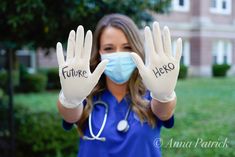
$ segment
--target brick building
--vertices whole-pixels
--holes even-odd
[[[189,76],[211,76],[211,68],[213,64],[221,64],[226,63],[232,66],[231,67],[227,74],[230,75],[235,75],[235,0],[172,0],[172,5],[170,13],[161,15],[159,14],[154,14],[154,19],[160,22],[161,26],[167,25],[170,29],[173,39],[173,49],[175,46],[175,42],[177,37],[182,37],[183,41],[183,52],[182,63],[189,67]]]

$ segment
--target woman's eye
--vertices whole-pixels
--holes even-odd
[[[112,48],[111,47],[107,47],[103,49],[106,51],[112,50]]]
[[[133,49],[129,46],[125,46],[127,47],[125,47],[123,48],[127,50],[131,50]]]

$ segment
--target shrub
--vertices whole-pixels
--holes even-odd
[[[25,65],[21,64],[20,63],[19,70],[20,81],[22,81],[24,77],[25,77],[29,74]]]
[[[0,122],[1,120],[0,125],[0,150],[1,154],[0,156],[3,157],[7,156],[9,151],[10,151],[9,146],[9,135],[10,135],[8,127],[9,127],[9,124],[7,120],[8,120],[8,105],[7,107],[8,98],[4,93],[4,92],[0,87]]]
[[[3,93],[4,94],[2,89],[0,87],[0,99],[1,101],[3,97]]]
[[[2,70],[0,70],[0,88],[4,89],[6,91],[8,80],[8,75],[6,70],[4,69]],[[19,85],[19,71],[17,70],[13,70],[12,73],[12,80],[13,86],[15,86]]]
[[[222,77],[226,76],[226,74],[230,67],[230,65],[226,64],[214,64],[212,67],[212,73],[214,77]]]
[[[60,83],[59,74],[58,68],[49,68],[47,69],[39,69],[39,73],[41,73],[47,76],[47,89],[60,89],[61,87]]]
[[[6,105],[8,101],[8,97],[4,92],[4,90],[0,88],[0,107],[2,107],[5,103]]]
[[[53,69],[48,69],[47,74],[47,80],[48,78],[47,84],[47,88],[50,89],[60,89],[61,87],[60,83],[59,74],[58,68],[51,68]]]
[[[25,108],[18,108],[17,117],[16,115],[17,123],[16,121],[17,127],[17,153],[19,157],[32,156],[36,157],[53,156],[68,156],[72,153],[74,155],[77,151],[77,145],[78,135],[76,129],[74,129],[70,132],[65,132],[61,125],[61,120],[60,116],[56,113],[50,112],[51,113],[45,112],[32,113],[28,110],[25,110]]]
[[[7,72],[4,70],[0,70],[0,88],[5,89],[7,84]]]
[[[64,131],[61,124],[62,121],[60,116],[56,112],[42,111],[38,111],[36,112],[29,109],[31,108],[26,107],[21,104],[15,104],[14,112],[15,122],[16,144],[16,153],[15,153],[17,157],[58,157],[65,156],[67,157],[72,156],[76,156],[78,149],[78,134],[75,128],[68,132]],[[0,114],[1,124],[6,123],[7,125],[6,107],[0,106],[0,112],[5,114]],[[2,139],[8,139],[10,134],[7,134],[7,129],[3,130],[1,126],[0,133]],[[5,150],[0,149],[1,152]]]
[[[180,65],[180,69],[178,77],[180,79],[185,79],[187,76],[188,71],[188,67],[182,64]]]
[[[44,91],[46,87],[47,79],[45,75],[41,74],[29,74],[25,76],[22,79],[21,85],[20,86],[20,90],[24,92],[40,92]]]

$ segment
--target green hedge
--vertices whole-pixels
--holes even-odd
[[[20,87],[20,91],[23,92],[41,92],[45,90],[46,89],[47,77],[45,75],[41,74],[29,74],[25,76],[24,76],[21,81]]]
[[[5,93],[3,89],[1,87],[0,89],[0,106],[4,104],[6,104],[6,103],[8,100],[8,98]]]
[[[0,87],[0,100],[2,100],[4,93],[2,89]]]
[[[3,70],[0,70],[0,88],[5,89],[6,88],[7,80],[7,71]]]
[[[61,87],[60,83],[59,74],[58,68],[51,68],[53,69],[48,69],[47,74],[47,80],[48,78],[47,87],[49,89],[60,89]]]
[[[58,68],[50,68],[48,69],[41,69],[40,68],[39,73],[41,73],[47,76],[47,89],[56,89],[56,90],[61,88],[59,76],[59,73]]]
[[[187,78],[188,68],[187,66],[181,64],[180,67],[180,69],[178,77],[179,79],[183,79]]]
[[[214,77],[222,77],[226,76],[227,71],[230,69],[230,65],[226,64],[214,64],[212,67],[212,73]]]
[[[0,88],[4,89],[4,91],[7,87],[8,76],[7,71],[3,69],[4,70],[0,70]],[[15,70],[14,70],[12,72],[12,78],[13,84],[14,86],[19,85],[19,71]]]
[[[69,157],[76,156],[78,149],[78,134],[76,129],[74,128],[70,131],[64,131],[61,124],[62,122],[60,115],[56,112],[49,112],[45,111],[35,112],[31,111],[30,109],[19,104],[16,104],[14,114],[15,112],[16,146],[16,156],[19,157],[60,157],[64,156]],[[1,123],[6,121],[6,116],[0,114]],[[4,108],[0,107],[0,113],[6,113],[6,107]],[[8,134],[3,134],[8,139]],[[0,133],[3,132],[3,130],[0,130]]]
[[[5,105],[7,104],[8,100],[8,96],[7,96],[2,88],[0,88],[0,108]],[[0,113],[0,115],[2,114],[4,113]],[[4,112],[5,112],[5,111],[4,110]],[[1,122],[2,122],[2,121],[1,120]]]
[[[7,156],[9,149],[7,148],[9,148],[6,144],[2,144],[5,142],[6,143],[10,143],[7,141],[10,141],[9,136],[10,132],[9,134],[9,130],[8,128],[9,124],[7,120],[8,116],[7,112],[6,111],[8,110],[7,106],[8,98],[5,94],[3,90],[3,89],[0,88],[0,156],[2,157]]]
[[[60,81],[59,77],[58,70],[57,68],[47,69],[38,73],[32,74],[28,73],[26,68],[24,66],[20,66],[19,71],[13,71],[12,76],[13,80],[13,84],[16,92],[41,92],[45,90],[46,88],[49,89],[60,89]],[[4,91],[7,87],[7,71],[5,70],[0,70],[0,88],[4,89]]]

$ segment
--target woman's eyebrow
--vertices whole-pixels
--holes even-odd
[[[102,46],[113,46],[113,44],[105,44]]]
[[[124,43],[121,45],[126,46],[130,46],[130,44],[128,43]]]

